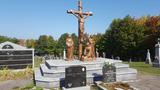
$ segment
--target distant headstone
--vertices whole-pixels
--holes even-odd
[[[149,49],[147,49],[146,62],[148,64],[152,64],[151,60],[150,53]]]
[[[103,52],[103,58],[106,58],[106,54],[107,53]]]
[[[160,38],[158,38],[158,42],[155,46],[155,59],[153,63],[153,67],[160,67]]]
[[[132,62],[132,58],[130,58],[129,61],[130,64]]]
[[[116,67],[115,66],[111,64],[112,65],[108,64],[105,64],[103,67],[102,71],[103,73],[103,82],[105,83],[116,82]]]
[[[114,59],[114,56],[112,54],[111,59]]]
[[[118,56],[114,59],[119,60],[120,60],[120,57]]]
[[[49,60],[49,56],[47,55],[44,56],[45,60]]]
[[[70,88],[77,87],[86,86],[86,67],[82,66],[72,66],[65,69],[65,88]]]
[[[99,53],[97,48],[96,51],[96,57],[99,58]]]

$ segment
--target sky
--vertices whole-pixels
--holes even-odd
[[[71,9],[73,10],[77,10],[77,4],[78,0],[0,0],[0,35],[4,36],[13,37],[20,39],[37,39],[41,35],[50,35],[57,39],[62,35],[60,34],[69,33],[78,33],[78,26],[76,17],[72,15],[66,13],[66,11]],[[83,0],[84,12],[88,12],[89,11],[93,12],[93,16],[89,17],[85,20],[85,32],[89,34],[104,33],[111,23],[113,19],[119,18],[123,18],[127,15],[130,15],[137,18],[146,15],[160,15],[160,0]]]

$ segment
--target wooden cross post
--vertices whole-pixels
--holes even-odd
[[[72,14],[77,17],[78,21],[78,59],[83,60],[81,59],[82,55],[82,49],[84,38],[84,20],[88,17],[93,15],[92,12],[83,12],[83,10],[82,1],[80,0],[78,2],[78,10],[67,10],[67,13]]]

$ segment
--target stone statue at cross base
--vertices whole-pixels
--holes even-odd
[[[69,60],[73,60],[73,56],[74,46],[74,42],[71,36],[69,35],[67,35],[66,42],[66,48],[67,52],[66,56],[66,60],[71,61]]]
[[[85,53],[82,57],[82,61],[88,61],[95,60],[95,55],[94,42],[92,38],[91,37],[88,39],[87,46],[85,48]]]

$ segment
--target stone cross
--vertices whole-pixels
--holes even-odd
[[[82,48],[84,39],[84,22],[87,17],[92,16],[92,13],[90,12],[83,12],[83,10],[82,1],[80,0],[78,2],[78,10],[67,10],[67,13],[72,14],[76,17],[77,17],[78,21],[78,59],[82,60],[80,59],[82,59],[82,53],[83,55],[82,50],[83,52]]]

